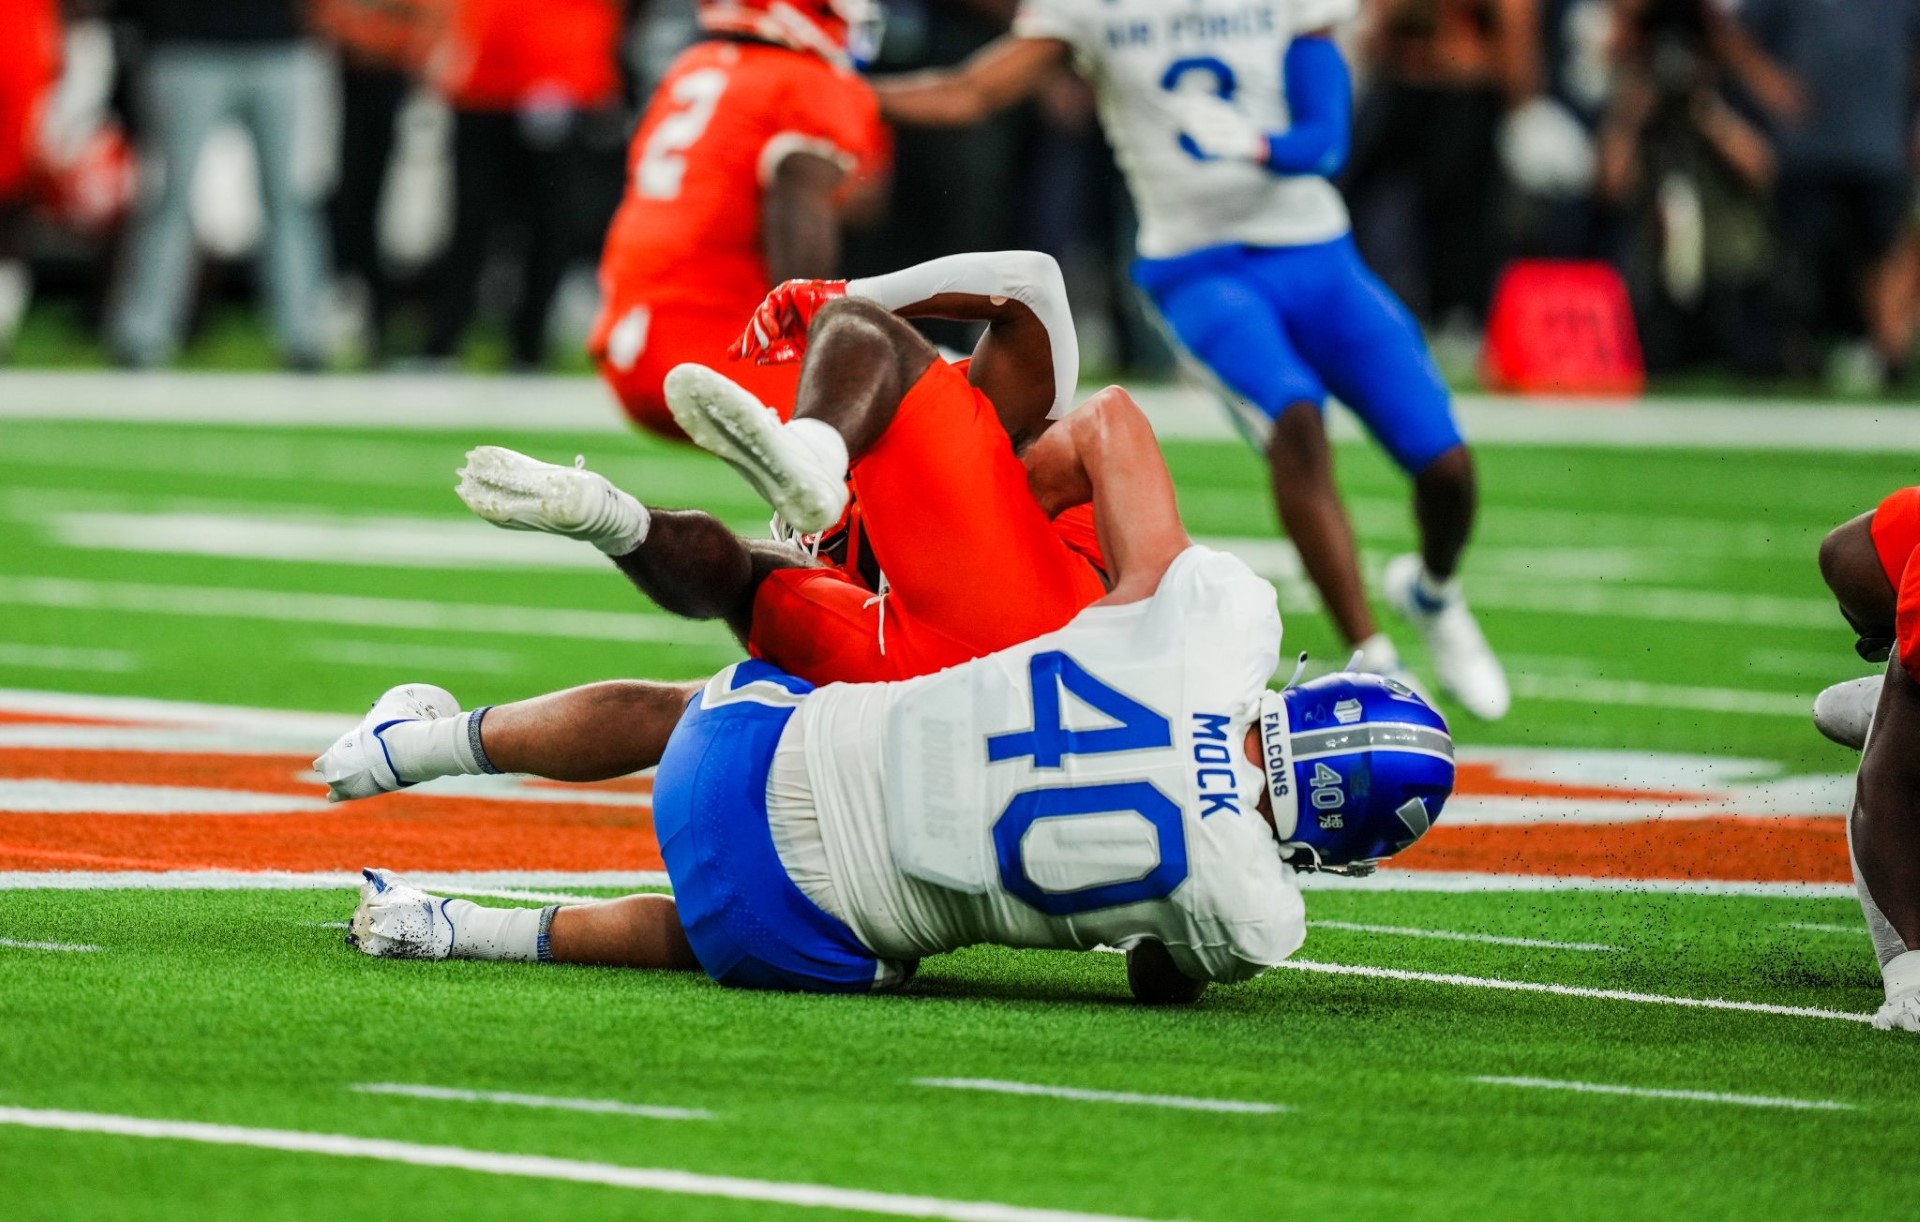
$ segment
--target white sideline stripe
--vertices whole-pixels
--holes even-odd
[[[1356,923],[1334,920],[1309,920],[1308,926],[1357,932],[1520,947],[1593,952],[1610,952],[1618,948],[1607,944],[1553,941],[1521,937]]]
[[[1811,717],[1811,700],[1802,693],[1779,693],[1742,689],[1678,685],[1533,674],[1514,674],[1509,679],[1515,695],[1531,699],[1566,703],[1665,708],[1803,718]]]
[[[628,612],[544,608],[310,593],[293,593],[244,588],[183,586],[26,576],[0,576],[0,604],[122,613],[364,626],[514,636],[696,645],[739,653],[724,629],[636,609]]]
[[[1647,880],[1389,870],[1361,880],[1323,874],[1302,874],[1297,881],[1306,890],[1447,893],[1585,892],[1791,899],[1854,899],[1855,891],[1849,883],[1799,883],[1702,880]],[[27,889],[82,890],[316,890],[357,888],[362,878],[353,871],[311,872],[204,870],[161,871],[0,871],[0,891]],[[636,890],[671,886],[665,871],[550,872],[546,871],[494,871],[408,874],[409,881],[438,893],[495,894],[505,898],[569,903],[574,897],[550,889],[578,888]]]
[[[512,1092],[485,1091],[399,1083],[357,1083],[347,1087],[354,1092],[456,1102],[485,1103],[601,1114],[622,1115],[667,1120],[712,1120],[715,1114],[707,1110],[636,1104],[604,1099],[554,1097]]]
[[[1867,930],[1863,924],[1844,924],[1805,922],[1785,922],[1783,926],[1804,931],[1862,936],[1867,935]]]
[[[89,944],[74,944],[46,941],[20,940],[0,937],[0,948],[46,951],[53,952],[95,952],[103,950],[101,946]]]
[[[1270,1103],[1073,1088],[990,1079],[922,1077],[910,1080],[917,1086],[1056,1098],[1078,1101],[1147,1106],[1187,1110],[1247,1114],[1279,1114],[1294,1110],[1289,1106]]]
[[[266,815],[312,813],[327,809],[324,798],[223,789],[56,780],[22,780],[0,779],[0,812],[10,813],[166,816],[187,815]]]
[[[82,371],[8,371],[0,374],[0,418],[396,431],[443,430],[629,434],[630,428],[596,378],[578,376],[519,378],[419,373],[332,375],[318,379],[272,374]],[[1454,400],[1465,433],[1476,446],[1519,445],[1604,449],[1675,448],[1920,453],[1920,412],[1896,406],[1810,401],[1745,401],[1703,398],[1646,398],[1638,401],[1460,394]],[[1236,434],[1212,395],[1199,387],[1161,384],[1129,387],[1163,439],[1236,441]],[[1348,412],[1332,412],[1332,434],[1342,441],[1362,435]],[[1079,390],[1083,398],[1099,388],[1090,384]]]
[[[1783,1016],[1842,1020],[1863,1023],[1871,1022],[1872,1014],[1754,1002],[1685,997],[1443,973],[1432,973],[1358,965],[1328,963],[1306,960],[1287,960],[1277,967],[1323,974],[1350,975],[1410,982],[1433,983],[1499,990],[1543,993],[1561,996],[1768,1014]]]
[[[1798,1099],[1676,1089],[1644,1088],[1605,1084],[1520,1077],[1476,1076],[1470,1080],[1480,1083],[1506,1086],[1659,1099],[1664,1099],[1801,1110],[1853,1110],[1854,1105],[1835,1101]]]
[[[1113,1216],[906,1195],[820,1185],[720,1176],[668,1169],[639,1167],[332,1134],[56,1110],[0,1107],[0,1124],[39,1129],[192,1142],[352,1158],[535,1179],[594,1184],[630,1189],[910,1217],[948,1219],[958,1222],[1118,1222]]]

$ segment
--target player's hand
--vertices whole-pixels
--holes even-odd
[[[1269,155],[1267,135],[1260,125],[1226,100],[1210,93],[1189,91],[1176,94],[1171,103],[1186,141],[1203,159],[1237,161],[1265,165]]]
[[[847,282],[843,280],[789,280],[773,289],[754,312],[744,332],[727,351],[733,360],[750,360],[762,365],[789,363],[800,360],[805,354],[808,330],[814,317],[830,302],[846,295]]]

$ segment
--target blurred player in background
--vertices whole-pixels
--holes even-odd
[[[1244,981],[1293,954],[1307,933],[1295,869],[1358,866],[1413,844],[1439,814],[1453,783],[1452,743],[1440,718],[1408,689],[1376,676],[1334,675],[1283,693],[1267,689],[1280,655],[1281,624],[1272,587],[1233,556],[1191,544],[1178,515],[1172,481],[1144,415],[1124,409],[1075,413],[1032,445],[1032,495],[1042,502],[1092,497],[1127,507],[1100,520],[1114,588],[1058,630],[990,656],[907,682],[815,686],[762,661],[732,665],[701,688],[613,682],[464,714],[449,692],[419,684],[394,688],[314,765],[339,800],[443,776],[514,770],[562,780],[604,779],[657,760],[653,816],[674,893],[539,910],[494,909],[431,895],[370,869],[348,940],[370,956],[590,963],[705,972],[727,987],[851,993],[900,985],[924,957],[979,943],[1076,950],[1123,946],[1135,995],[1150,1002],[1193,1001],[1210,981]],[[816,353],[871,311],[842,305],[816,327]],[[982,576],[964,553],[948,558],[956,570]]]
[[[1894,492],[1874,510],[1836,528],[1821,545],[1821,572],[1859,638],[1858,651],[1866,661],[1887,663],[1885,673],[1838,684],[1821,693],[1814,706],[1815,725],[1830,739],[1863,751],[1848,837],[1855,883],[1883,973],[1886,1001],[1873,1020],[1876,1027],[1920,1032],[1920,486]]]
[[[19,224],[28,204],[39,153],[41,120],[58,76],[61,52],[61,27],[58,0],[14,0],[0,26],[0,356],[7,352],[26,307],[30,290],[29,272],[17,249]]]
[[[1358,0],[1280,0],[1262,5],[1209,0],[1171,5],[1159,0],[1025,0],[1011,34],[954,69],[879,82],[883,111],[897,122],[931,125],[970,124],[1033,93],[1071,57],[1098,92],[1102,119],[1142,216],[1135,278],[1183,347],[1255,412],[1240,421],[1266,450],[1281,519],[1340,631],[1359,651],[1362,669],[1399,673],[1399,654],[1373,621],[1360,575],[1352,528],[1338,496],[1322,414],[1329,391],[1356,412],[1412,481],[1422,551],[1390,561],[1385,574],[1386,598],[1425,635],[1441,685],[1477,717],[1498,718],[1509,708],[1508,682],[1463,599],[1457,572],[1478,504],[1473,463],[1452,416],[1449,396],[1412,317],[1358,258],[1340,195],[1329,181],[1347,157],[1352,100],[1349,72],[1329,28],[1355,15]]]
[[[459,494],[477,514],[504,527],[547,531],[593,542],[651,599],[677,615],[726,621],[749,651],[810,682],[869,682],[927,674],[1056,629],[1108,591],[1092,514],[1075,506],[1112,504],[1130,513],[1123,495],[1094,487],[1057,502],[1036,495],[1048,451],[1036,442],[1018,457],[1013,442],[1030,440],[1071,407],[1079,363],[1063,283],[1052,259],[1023,251],[950,257],[888,275],[845,283],[791,282],[769,297],[744,348],[806,352],[794,418],[789,425],[742,386],[701,365],[671,370],[664,390],[676,418],[698,442],[735,465],[769,501],[787,527],[811,537],[837,527],[816,549],[740,538],[705,512],[650,510],[596,474],[485,446],[469,455]],[[1111,434],[1151,447],[1153,436],[1124,392],[1108,391],[1070,414],[1061,425],[1089,432],[1089,449]],[[972,360],[951,365],[907,322],[906,317],[949,317],[988,323]]]
[[[871,90],[852,68],[877,12],[869,0],[701,0],[697,16],[706,37],[679,57],[662,81],[632,140],[625,195],[606,239],[600,273],[603,304],[589,350],[629,417],[663,436],[681,436],[660,394],[666,372],[684,361],[721,365],[728,346],[768,289],[784,280],[829,277],[839,268],[839,210],[853,185],[882,171],[887,143]],[[736,373],[760,400],[790,413],[798,377],[797,366],[741,366]]]
[[[585,136],[589,118],[616,105],[621,85],[618,57],[626,0],[456,0],[448,37],[431,58],[434,80],[453,106],[454,227],[436,270],[424,355],[436,363],[456,360],[476,312],[489,247],[503,221],[514,222],[527,236],[519,287],[509,322],[510,361],[516,369],[538,369],[546,359],[552,304],[568,267],[591,252],[597,221],[582,221],[590,213],[593,171]]]

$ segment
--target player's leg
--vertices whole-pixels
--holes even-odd
[[[776,542],[743,540],[711,515],[699,511],[650,509],[593,471],[547,463],[499,447],[483,446],[469,452],[456,491],[474,513],[503,528],[541,531],[587,541],[609,556],[642,592],[668,612],[692,619],[723,619],[744,643],[750,625],[754,592],[769,572],[812,563],[796,549]]]
[[[1395,669],[1399,665],[1390,643],[1378,633],[1359,572],[1353,529],[1334,482],[1333,458],[1321,413],[1326,393],[1322,382],[1301,359],[1270,301],[1257,285],[1247,282],[1238,253],[1230,259],[1213,253],[1177,260],[1141,261],[1134,274],[1181,346],[1220,382],[1231,407],[1233,397],[1252,405],[1260,416],[1239,421],[1262,448],[1270,467],[1274,499],[1282,525],[1343,638],[1367,652],[1362,664],[1369,669]]]
[[[1332,393],[1357,414],[1391,457],[1413,479],[1415,516],[1422,537],[1420,554],[1396,558],[1382,575],[1385,596],[1426,638],[1441,684],[1473,714],[1491,720],[1505,715],[1511,701],[1505,675],[1466,605],[1457,570],[1477,513],[1477,492],[1473,462],[1453,418],[1450,397],[1411,314],[1363,264],[1349,237],[1317,246],[1259,252],[1254,263],[1271,299],[1285,311],[1289,335]]]
[[[825,530],[843,513],[848,502],[846,480],[849,463],[870,449],[890,426],[908,392],[938,359],[936,350],[908,324],[871,301],[843,298],[824,307],[812,323],[792,420],[786,423],[735,381],[701,364],[675,367],[665,379],[665,395],[677,422],[694,442],[732,464],[792,528],[810,534]]]
[[[1887,1002],[1874,1021],[1876,1025],[1920,1032],[1920,685],[1914,672],[1920,671],[1920,566],[1911,566],[1902,586],[1899,643],[1887,672],[1863,756],[1849,832],[1855,881],[1883,971]]]
[[[313,762],[315,770],[328,785],[330,801],[370,797],[445,776],[518,773],[571,782],[597,782],[655,767],[698,685],[629,680],[597,683],[517,702],[463,712],[449,691],[426,684],[406,684],[385,692],[362,721]]]
[[[348,945],[374,957],[435,960],[458,959],[607,966],[659,970],[700,970],[670,895],[643,894],[597,903],[539,908],[486,906],[456,897],[437,896],[387,870],[366,869],[359,900],[349,923]]]

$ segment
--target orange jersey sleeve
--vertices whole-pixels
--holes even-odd
[[[742,323],[770,287],[762,245],[762,196],[782,158],[798,151],[824,156],[858,175],[885,157],[885,138],[873,92],[861,78],[810,55],[773,46],[713,40],[700,43],[681,54],[659,86],[631,142],[625,195],[608,234],[601,263],[602,292],[608,302],[698,305],[739,311]]]
[[[0,201],[22,192],[37,155],[37,124],[42,105],[58,78],[61,55],[61,24],[56,0],[22,0],[16,12],[11,7],[6,21],[0,23]]]

